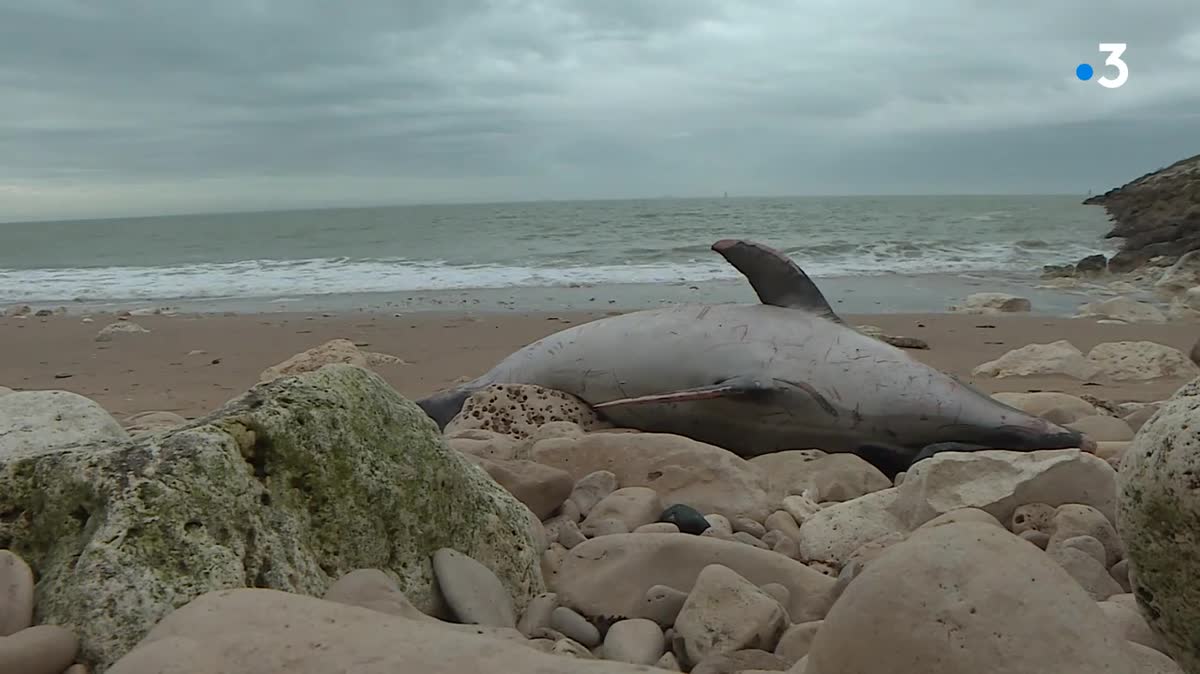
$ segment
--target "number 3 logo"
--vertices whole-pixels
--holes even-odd
[[[1098,83],[1107,88],[1113,89],[1121,87],[1127,81],[1129,73],[1128,65],[1121,58],[1127,47],[1127,43],[1099,43],[1099,51],[1109,54],[1104,63],[1108,66],[1115,66],[1118,72],[1115,78],[1105,76],[1098,79]]]

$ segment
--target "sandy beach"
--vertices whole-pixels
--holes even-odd
[[[405,365],[382,365],[375,369],[403,396],[416,399],[464,377],[476,376],[519,347],[565,327],[604,316],[605,312],[579,313],[416,313],[399,316],[362,312],[336,314],[185,315],[132,317],[150,333],[119,334],[110,342],[95,342],[96,333],[117,316],[97,314],[87,324],[75,315],[0,319],[0,384],[17,390],[60,389],[79,393],[97,401],[119,419],[145,411],[172,411],[191,419],[204,414],[256,384],[263,369],[332,339],[345,338],[365,349],[403,358]],[[846,316],[852,323],[876,325],[889,334],[917,337],[929,343],[930,350],[907,350],[910,355],[989,392],[1041,390],[1093,395],[1113,402],[1163,400],[1185,382],[1171,379],[1099,385],[1062,376],[972,378],[971,369],[1022,345],[1066,339],[1085,352],[1100,342],[1149,340],[1188,352],[1200,333],[1200,322],[1108,325],[1091,320],[1028,315],[877,314]]]

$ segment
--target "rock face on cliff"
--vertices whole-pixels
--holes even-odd
[[[1153,258],[1162,256],[1167,265],[1189,251],[1200,249],[1200,154],[1177,162],[1163,169],[1143,176],[1123,186],[1085,200],[1085,204],[1103,206],[1115,223],[1107,238],[1124,238],[1120,251],[1109,262],[1109,270],[1123,272],[1142,266]]]
[[[430,556],[443,547],[457,550],[493,570],[519,610],[545,588],[539,565],[540,546],[529,529],[530,512],[482,471],[446,445],[432,421],[370,371],[352,365],[336,364],[256,387],[209,416],[173,430],[131,441],[110,440],[9,448],[0,458],[0,546],[21,555],[37,573],[37,623],[64,624],[81,636],[83,658],[100,672],[134,645],[158,620],[201,594],[220,589],[255,587],[319,596],[340,576],[357,569],[379,569],[395,579],[416,607],[431,613],[437,606]]]

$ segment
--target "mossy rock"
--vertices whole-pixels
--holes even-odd
[[[437,602],[429,556],[440,547],[457,549],[493,569],[520,608],[545,589],[527,509],[479,469],[447,448],[434,423],[414,404],[402,398],[377,375],[357,366],[337,364],[258,386],[211,415],[175,430],[129,442],[71,446],[0,458],[0,544],[22,555],[37,572],[37,621],[69,626],[81,636],[84,659],[100,672],[126,652],[166,614],[203,593],[223,588],[258,587],[319,596],[342,574],[361,568],[379,568],[394,576],[412,603],[429,612]]]

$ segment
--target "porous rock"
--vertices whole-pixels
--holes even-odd
[[[972,370],[972,375],[999,378],[1018,376],[1051,375],[1065,375],[1076,379],[1087,380],[1096,376],[1100,371],[1099,367],[1087,359],[1081,351],[1065,339],[1046,344],[1031,344],[1009,351],[997,359],[981,364]]]
[[[129,435],[111,415],[92,400],[78,394],[66,391],[39,390],[14,392],[0,397],[0,460],[10,456],[56,450],[76,445],[119,443],[129,439]]]
[[[1094,538],[1102,544],[1105,554],[1101,561],[1107,569],[1116,563],[1124,556],[1123,548],[1114,526],[1108,518],[1096,508],[1078,503],[1063,504],[1055,509],[1051,526],[1051,544],[1074,537],[1087,536]]]
[[[1098,344],[1088,354],[1087,359],[1096,366],[1103,376],[1112,381],[1144,381],[1162,378],[1175,377],[1190,378],[1200,375],[1200,368],[1178,349],[1149,341],[1125,341]]]
[[[840,569],[854,551],[873,540],[892,534],[907,533],[910,529],[892,510],[898,495],[897,488],[889,488],[821,510],[808,519],[799,529],[798,541],[800,558],[826,562]]]
[[[340,363],[365,368],[383,364],[399,364],[404,362],[398,358],[382,354],[375,354],[361,351],[352,341],[338,338],[328,341],[320,345],[294,355],[286,360],[262,371],[259,376],[259,383],[266,383],[282,377],[314,371],[326,365]]]
[[[1163,323],[1168,319],[1162,311],[1152,304],[1135,300],[1124,296],[1118,296],[1082,305],[1075,316],[1082,318],[1098,318],[1118,320],[1129,323]]]
[[[414,404],[403,399],[375,374],[357,367],[337,364],[254,388],[212,414],[182,428],[127,443],[43,449],[0,458],[0,511],[18,514],[0,521],[0,536],[38,572],[37,613],[40,622],[71,625],[80,634],[85,661],[101,669],[134,644],[156,621],[187,600],[214,589],[259,586],[319,596],[338,578],[352,570],[374,567],[395,575],[402,591],[423,612],[434,610],[430,556],[438,548],[453,547],[494,570],[519,608],[544,588],[526,508],[443,442],[434,423]]]
[[[761,455],[750,459],[750,463],[762,472],[772,505],[778,506],[786,496],[801,495],[808,491],[816,493],[821,501],[847,501],[891,486],[891,481],[879,470],[858,456],[848,453],[827,454],[819,450],[792,450]]]
[[[586,403],[571,394],[534,385],[524,384],[495,384],[478,391],[468,397],[459,413],[446,426],[443,432],[452,433],[466,429],[484,429],[521,439],[528,439],[543,425],[553,422],[571,422],[588,431],[608,427]]]
[[[702,569],[674,625],[676,633],[683,638],[688,661],[698,664],[712,654],[727,654],[744,649],[773,650],[788,624],[786,611],[775,599],[729,568],[718,564],[711,564]]]

